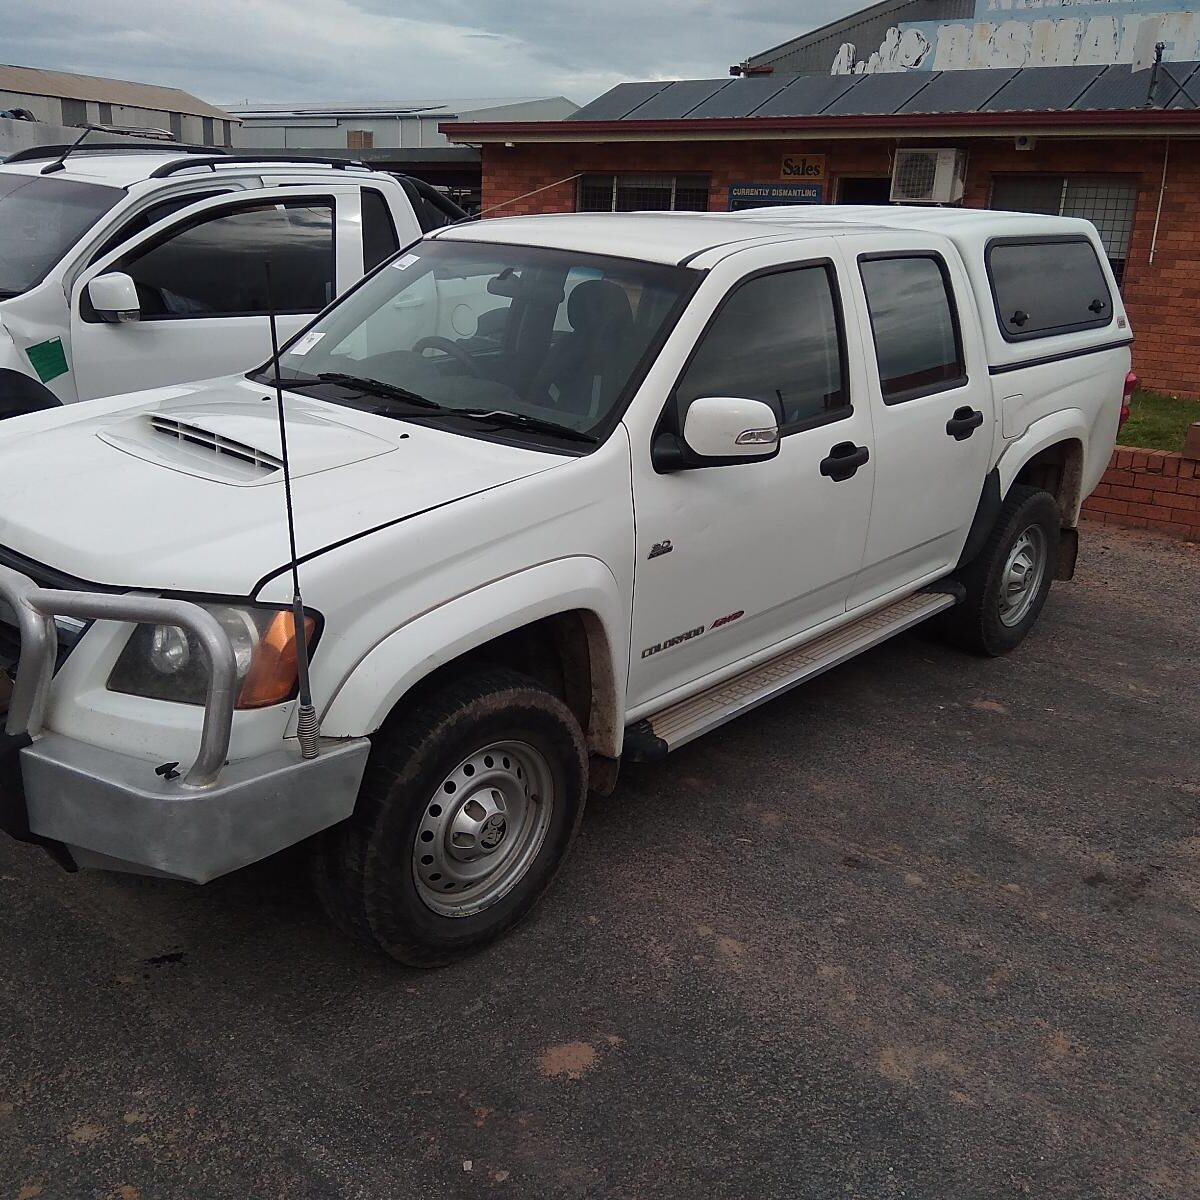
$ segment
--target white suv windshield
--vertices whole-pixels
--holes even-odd
[[[553,424],[594,441],[611,430],[644,370],[649,350],[665,335],[698,277],[694,271],[639,261],[523,246],[435,240],[423,242],[388,264],[293,343],[280,361],[283,378],[334,401],[408,418],[423,399],[427,416],[438,420],[437,409],[518,415],[527,430]]]
[[[17,295],[40,283],[47,273],[99,218],[124,196],[122,189],[34,175],[0,172],[0,299]]]

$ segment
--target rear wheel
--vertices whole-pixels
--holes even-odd
[[[435,967],[474,952],[512,927],[529,911],[563,863],[582,817],[587,783],[587,756],[580,727],[564,704],[533,681],[512,671],[498,670],[443,686],[387,723],[377,736],[354,816],[321,837],[313,851],[317,891],[329,916],[343,931],[410,965]]]
[[[966,590],[966,599],[946,614],[945,628],[952,641],[973,652],[993,656],[1003,655],[1018,646],[1034,625],[1047,599],[1054,572],[1060,534],[1060,520],[1055,500],[1044,490],[1015,484],[1004,501],[994,527],[981,553],[958,574]]]

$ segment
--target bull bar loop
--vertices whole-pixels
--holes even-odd
[[[198,754],[182,780],[184,787],[201,789],[214,785],[227,758],[231,736],[237,682],[235,657],[228,637],[214,616],[193,602],[141,595],[80,592],[39,588],[28,577],[0,565],[0,597],[13,609],[20,635],[20,651],[6,725],[8,734],[35,737],[40,733],[57,656],[57,629],[53,617],[173,625],[193,634],[205,658],[208,670],[204,715]]]

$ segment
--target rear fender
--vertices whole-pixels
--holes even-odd
[[[1095,468],[1094,462],[1087,461],[1092,433],[1084,413],[1078,409],[1065,409],[1049,415],[1031,424],[1024,434],[1008,444],[997,465],[1001,496],[1006,496],[1021,469],[1042,450],[1066,441],[1078,441],[1084,448],[1085,460],[1080,483],[1073,489],[1074,494],[1060,504],[1064,527],[1074,527],[1078,520],[1079,509],[1083,499],[1094,488],[1096,480],[1091,478]],[[1099,471],[1107,465],[1107,454]]]

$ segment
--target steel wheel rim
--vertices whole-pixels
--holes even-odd
[[[1038,595],[1046,572],[1047,556],[1047,539],[1044,531],[1039,525],[1030,525],[1019,535],[1008,555],[1000,577],[999,620],[1007,627],[1017,626],[1027,616]]]
[[[445,917],[467,917],[494,905],[513,888],[528,871],[542,847],[552,817],[555,799],[552,769],[544,755],[528,743],[507,741],[490,744],[471,753],[446,775],[425,804],[414,841],[412,863],[417,894],[427,907]]]

